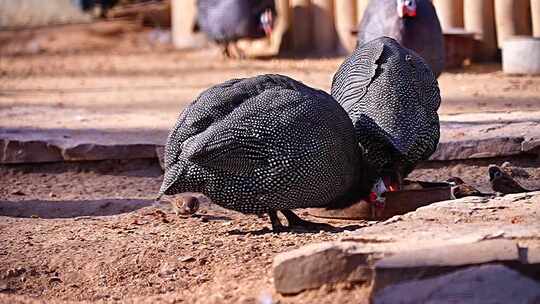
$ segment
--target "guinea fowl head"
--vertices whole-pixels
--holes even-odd
[[[270,36],[272,32],[273,28],[273,13],[271,9],[266,9],[260,16],[260,21],[261,27],[267,36]]]
[[[401,18],[411,17],[415,17],[417,14],[417,5],[416,0],[397,0],[397,8],[398,16]]]
[[[252,12],[257,19],[258,17],[257,23],[258,21],[258,31],[262,31],[266,36],[270,36],[273,30],[274,25],[274,21],[277,14],[274,0],[265,0],[261,1],[256,1],[258,2],[252,1],[256,6],[252,8]]]

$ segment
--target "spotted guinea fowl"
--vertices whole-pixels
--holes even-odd
[[[437,112],[441,99],[437,81],[428,64],[416,53],[401,46],[396,40],[385,36],[359,46],[342,64],[334,76],[331,91],[332,96],[338,101],[347,112],[354,125],[358,142],[362,149],[365,161],[371,166],[371,170],[388,185],[398,188],[403,178],[411,172],[419,161],[427,159],[436,149],[440,135],[440,126]]]
[[[445,60],[444,40],[440,24],[434,6],[430,0],[371,0],[364,13],[358,29],[358,44],[360,45],[382,36],[392,37],[405,47],[414,50],[424,58],[430,65],[436,76],[438,77],[444,68]]]
[[[253,39],[262,38],[271,34],[273,27],[273,21],[276,15],[276,10],[274,0],[197,0],[197,7],[198,10],[197,23],[199,27],[210,39],[223,46],[223,51],[226,56],[230,56],[229,47],[229,43],[233,43],[242,38],[248,38]]]
[[[264,75],[251,78],[230,80],[204,91],[179,117],[168,138],[165,149],[165,177],[158,196],[187,192],[201,192],[222,207],[249,214],[268,214],[275,232],[286,229],[278,220],[276,210],[286,217],[290,227],[302,226],[316,228],[321,226],[300,219],[289,209],[315,207],[345,207],[354,201],[354,196],[362,191],[360,169],[360,155],[353,126],[347,114],[331,96],[322,91],[316,90],[285,76],[277,75]]]

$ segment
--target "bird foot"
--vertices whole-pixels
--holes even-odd
[[[304,220],[300,218],[290,210],[281,210],[280,212],[286,217],[288,224],[287,226],[282,225],[275,211],[268,213],[272,224],[272,231],[275,233],[280,233],[298,231],[303,231],[307,232],[310,231],[317,232],[322,230],[325,231],[335,231],[338,229],[332,225],[321,223],[317,223]]]

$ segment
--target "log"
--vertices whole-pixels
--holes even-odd
[[[463,9],[463,0],[433,0],[433,3],[436,9],[443,31],[449,30],[453,28],[464,28]]]
[[[532,18],[533,36],[536,37],[540,37],[540,0],[531,0],[531,14]]]
[[[473,61],[489,61],[494,60],[497,54],[497,46],[495,28],[495,19],[494,4],[493,0],[464,0],[464,22],[465,30],[475,34],[474,38],[473,55],[474,53]]]
[[[336,30],[334,24],[334,15],[333,11],[334,5],[333,0],[312,0],[312,12],[313,16],[312,23],[312,31],[314,45],[317,53],[322,55],[326,55],[335,52],[336,48]]]
[[[532,33],[531,10],[531,4],[530,0],[515,0],[515,4],[514,4],[516,8],[515,13],[516,13],[515,20],[517,24],[517,35],[523,35],[530,36]]]
[[[358,24],[362,20],[364,12],[369,2],[369,0],[356,0],[357,2],[357,6],[356,10],[357,14],[357,18]],[[338,1],[340,0],[336,0]],[[375,0],[377,1],[379,0]]]
[[[339,40],[338,46],[338,50],[340,54],[347,54],[354,50],[356,43],[356,39],[352,33],[357,26],[356,11],[356,0],[339,0],[335,2],[335,24]]]
[[[280,49],[285,49],[290,48],[291,44],[291,35],[290,37],[292,22],[291,18],[292,18],[289,0],[276,0],[276,7],[278,15],[274,25],[274,29],[271,38],[271,47],[273,53],[278,54]]]
[[[309,49],[312,47],[311,40],[311,21],[312,17],[311,12],[311,5],[310,0],[290,0],[291,10],[292,10],[291,23],[291,38],[292,48],[296,51],[304,51]]]
[[[172,40],[175,47],[178,48],[187,48],[192,47],[195,43],[196,38],[193,32],[194,27],[196,23],[197,10],[196,7],[196,0],[172,0],[171,5]]]
[[[523,0],[495,0],[495,16],[497,36],[498,44],[499,48],[502,48],[506,40],[513,36],[520,35],[530,35],[530,27],[529,29],[530,20],[529,16],[530,12],[529,8],[530,2]]]

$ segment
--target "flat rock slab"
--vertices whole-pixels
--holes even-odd
[[[147,116],[134,113],[120,113],[103,115],[86,110],[68,109],[44,107],[14,107],[0,110],[0,163],[30,163],[64,161],[83,161],[117,159],[157,158],[156,147],[163,145],[166,139],[168,131],[163,122],[156,124]],[[153,119],[162,118],[158,113]],[[42,121],[37,128],[36,121]]]
[[[516,271],[502,265],[483,265],[481,266],[471,267],[433,278],[392,285],[383,289],[374,296],[373,303],[379,304],[392,303],[400,303],[405,304],[414,303],[540,303],[540,283],[533,280]]]
[[[148,158],[159,158],[161,152],[156,153],[156,149],[162,147],[165,143],[169,129],[174,123],[176,116],[169,113],[150,111],[146,114],[136,113],[113,113],[105,114],[79,109],[68,109],[53,107],[12,107],[0,110],[0,163],[30,163],[64,161]],[[450,115],[441,115],[441,139],[438,148],[430,159],[439,161],[510,156],[525,153],[540,154],[540,112],[514,112],[510,113],[485,113]]]
[[[342,282],[353,282],[370,286],[373,294],[389,286],[409,282],[428,279],[478,265],[498,263],[510,266],[529,275],[537,275],[540,271],[540,192],[535,192],[487,199],[469,198],[438,203],[421,208],[416,211],[353,232],[339,241],[319,244],[315,244],[277,255],[274,260],[274,284],[277,291],[285,294],[298,293],[304,290],[316,288],[326,284]],[[476,217],[484,219],[480,224],[471,225],[454,219]],[[498,217],[512,219],[520,219],[520,222],[509,220],[508,224],[500,221]]]

